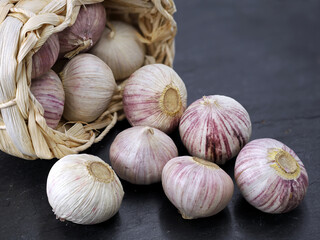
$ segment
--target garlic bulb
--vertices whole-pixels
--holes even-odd
[[[37,52],[33,55],[32,60],[32,68],[31,79],[39,77],[50,70],[55,63],[58,57],[60,48],[58,36],[57,34],[52,34]]]
[[[235,156],[246,143],[248,142],[251,135],[251,122],[247,111],[235,100],[229,97],[218,95],[213,95],[211,96],[206,96],[196,101],[190,105],[184,113],[180,121],[179,130],[182,141],[190,154],[197,157],[212,161],[218,164],[223,164],[228,160]]]
[[[182,156],[170,160],[165,166],[162,173],[162,183],[165,194],[177,209],[178,208],[184,219],[192,219],[213,216],[225,208],[232,197],[234,189],[234,185],[232,180],[226,172],[217,165],[211,162],[203,160],[199,158],[187,156]]]
[[[134,72],[129,79],[124,89],[123,98],[124,110],[128,120],[132,126],[148,126],[157,128],[164,132],[168,133],[172,131],[179,123],[180,118],[185,110],[187,102],[187,93],[186,88],[183,82],[176,72],[171,68],[162,64],[154,64],[150,65],[147,65]]]
[[[114,79],[111,69],[101,60],[97,57],[91,54],[81,54],[69,61],[69,62],[65,67],[60,75],[61,77],[65,92],[65,109],[63,115],[65,119],[72,121],[80,121],[91,122],[98,118],[107,108],[111,100],[113,94],[117,86]]]
[[[59,33],[60,51],[60,55],[69,58],[73,57],[80,52],[84,52],[90,49],[100,38],[102,34],[105,27],[106,21],[106,12],[104,7],[100,2],[95,4],[89,4],[81,7],[79,13],[75,22],[72,26],[67,28],[63,31]]]
[[[124,195],[123,188],[119,179],[110,166],[96,156],[84,154],[76,154],[65,156],[54,164],[49,173],[47,181],[47,192],[48,200],[57,218],[62,221],[67,220],[79,224],[96,224],[108,220],[118,212]]]
[[[30,89],[32,93],[42,106],[44,110],[44,117],[48,126],[54,129],[57,127],[62,115],[64,108],[65,95],[61,81],[57,74],[54,71],[50,70],[40,77],[32,80]]]
[[[91,53],[97,56],[101,59],[110,67],[113,72],[115,79],[119,80],[127,78],[135,71],[143,65],[145,57],[145,48],[137,36],[137,30],[129,24],[123,22],[117,21],[113,21],[109,23],[112,27],[111,31],[109,28],[105,28],[101,38],[96,45],[92,48]]]
[[[142,126],[137,126],[125,130],[119,134],[117,136],[111,146],[110,151],[110,159],[112,167],[119,176],[121,178],[134,184],[149,184],[161,181],[161,175],[164,165],[171,159],[178,156],[178,150],[171,138],[159,130],[154,128]]]
[[[301,202],[305,196],[308,185],[308,176],[305,167],[297,155],[288,147],[282,143],[273,139],[266,138],[252,141],[243,148],[236,159],[235,168],[235,180],[244,198],[252,205],[263,212],[272,213],[282,213],[287,212],[297,207]]]

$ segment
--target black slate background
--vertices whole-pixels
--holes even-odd
[[[209,218],[194,220],[183,220],[165,196],[160,183],[149,186],[137,186],[124,182],[125,197],[119,213],[107,222],[92,226],[82,226],[67,222],[62,223],[55,219],[46,197],[46,180],[48,172],[56,160],[47,161],[43,160],[25,161],[0,152],[0,239],[320,239],[320,189],[319,185],[320,153],[320,1],[314,0],[278,0],[245,0],[239,1],[231,0],[209,1],[176,0],[177,11],[175,18],[178,24],[178,34],[176,38],[176,55],[174,68],[185,82],[188,90],[188,105],[204,95],[221,94],[235,98],[245,107],[250,114],[253,126],[252,139],[270,137],[282,141],[295,151],[304,163],[309,175],[309,186],[307,194],[301,205],[290,213],[278,215],[265,214],[251,207],[242,197],[236,186],[233,197],[227,208],[215,216]],[[124,121],[117,125],[104,140],[87,151],[100,157],[109,162],[108,155],[110,144],[118,133],[130,125]],[[177,143],[181,155],[188,154],[179,140],[178,131],[171,135]],[[233,177],[234,158],[222,167]]]

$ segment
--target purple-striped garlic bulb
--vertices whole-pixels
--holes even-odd
[[[303,199],[306,193],[308,185],[308,176],[305,168],[302,162],[296,154],[288,147],[284,144],[276,140],[268,138],[252,140],[241,150],[236,160],[235,167],[235,180],[244,198],[254,207],[264,212],[271,213],[282,213],[290,211],[297,207]]]
[[[58,57],[60,48],[58,36],[58,34],[52,34],[37,52],[33,55],[32,60],[32,69],[31,78],[33,79],[41,76],[45,73],[49,71],[55,63]]]
[[[134,72],[129,79],[124,89],[123,98],[124,110],[129,123],[133,126],[148,126],[157,128],[166,133],[168,133],[175,129],[178,125],[181,117],[186,108],[187,100],[187,91],[184,83],[175,71],[171,68],[162,64],[151,64],[143,67]]]
[[[60,74],[65,92],[65,107],[63,115],[64,118],[70,121],[78,121],[91,122],[97,119],[107,108],[110,102],[114,92],[117,86],[114,79],[111,69],[100,59],[92,54],[85,53],[77,56],[71,59]]]
[[[48,126],[54,129],[57,127],[63,113],[65,99],[65,95],[61,80],[55,72],[50,70],[39,78],[32,79],[30,90],[34,96],[42,106],[44,110],[44,117]]]
[[[136,184],[146,185],[160,181],[163,168],[169,160],[178,156],[178,151],[176,145],[170,137],[161,131],[152,127],[140,126],[136,126],[125,130],[118,134],[111,146],[110,151],[110,159],[112,167],[119,176],[121,178],[131,183]]]
[[[142,66],[144,62],[145,56],[145,47],[139,39],[137,30],[132,26],[124,22],[117,21],[113,21],[108,24],[113,28],[105,28],[101,38],[93,48],[92,47],[91,53],[95,55],[104,61],[111,69],[113,73],[116,80],[120,80],[128,78],[131,74]]]
[[[223,164],[228,160],[237,155],[242,147],[248,142],[251,135],[251,121],[248,113],[239,102],[229,97],[218,95],[213,95],[209,96],[205,96],[191,104],[184,113],[180,121],[179,130],[182,141],[188,151],[191,155],[211,161],[219,164]]]
[[[184,219],[193,219],[212,216],[216,214],[225,208],[231,199],[234,191],[234,185],[232,180],[229,175],[216,164],[196,157],[186,156],[182,156],[170,160],[165,166],[162,173],[162,183],[165,194],[171,202],[179,211]]]
[[[88,51],[92,47],[93,47],[100,38],[105,28],[106,20],[106,12],[104,7],[100,2],[95,4],[89,4],[81,7],[79,13],[75,22],[72,26],[67,28],[63,31],[59,33],[60,51],[60,56],[64,56],[68,58],[72,58],[79,53]]]
[[[116,174],[108,164],[98,157],[86,154],[73,154],[64,157],[57,161],[52,167],[48,175],[46,188],[48,200],[57,219],[61,221],[70,221],[74,223],[88,225],[100,223],[109,219],[117,213],[120,208],[124,194],[122,185]]]

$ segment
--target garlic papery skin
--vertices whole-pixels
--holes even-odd
[[[67,28],[59,33],[60,51],[60,55],[65,57],[70,58],[74,57],[78,53],[87,51],[93,46],[94,46],[101,36],[105,27],[106,21],[106,12],[104,7],[100,2],[95,4],[90,4],[82,6],[75,22],[72,26]]]
[[[136,184],[146,185],[160,181],[161,179],[162,170],[166,163],[171,159],[178,156],[178,151],[176,146],[172,139],[167,135],[159,130],[151,127],[141,126],[135,126],[137,127],[132,127],[123,131],[117,135],[110,148],[110,159],[112,167],[119,176],[121,178],[131,183]]]
[[[209,96],[205,96],[191,104],[184,113],[180,121],[179,130],[182,141],[190,154],[219,164],[223,164],[228,160],[237,155],[242,147],[249,141],[252,129],[249,115],[242,105],[235,100],[229,97],[220,95],[213,95]]]
[[[60,120],[62,116],[64,108],[65,96],[63,87],[60,79],[54,71],[50,70],[39,78],[32,79],[30,90],[39,103],[41,104],[44,110],[44,117],[48,126],[54,129],[57,127]]]
[[[284,144],[276,140],[268,138],[252,140],[241,150],[236,160],[235,167],[235,180],[244,198],[254,207],[264,212],[271,213],[282,213],[290,211],[297,207],[303,199],[306,193],[308,185],[308,176],[305,168],[302,162],[296,154],[288,147]]]
[[[171,68],[162,64],[150,64],[152,65],[147,65],[134,72],[129,79],[124,89],[123,98],[124,110],[128,120],[132,126],[148,126],[156,128],[166,133],[168,133],[175,129],[178,125],[181,117],[187,105],[187,91],[184,83],[175,71]]]
[[[96,224],[108,220],[117,213],[121,205],[124,194],[123,188],[119,179],[110,166],[98,157],[92,155],[82,154],[75,154],[63,157],[54,164],[49,173],[47,180],[47,192],[48,200],[57,218],[62,221],[67,220],[79,224]]]
[[[31,78],[33,79],[41,76],[50,70],[57,60],[59,53],[60,47],[59,43],[58,34],[52,34],[38,51],[33,55],[32,60],[32,69]]]
[[[101,60],[97,57],[91,54],[80,54],[68,62],[60,75],[61,77],[65,92],[65,107],[63,115],[64,118],[70,121],[78,121],[91,122],[98,118],[107,108],[111,100],[113,94],[117,86],[114,79],[111,69]]]
[[[118,21],[113,21],[108,24],[112,26],[112,29],[106,28],[105,29],[100,39],[94,47],[92,48],[91,53],[97,56],[105,62],[111,69],[113,73],[116,80],[121,80],[127,78],[135,71],[143,65],[145,57],[145,47],[138,38],[138,33],[136,29],[132,26],[126,23]]]
[[[165,194],[171,202],[179,211],[184,219],[193,219],[212,216],[216,214],[225,208],[231,199],[234,191],[234,185],[232,180],[229,175],[216,164],[199,158],[187,156],[182,156],[170,160],[165,166],[162,173],[162,184]]]

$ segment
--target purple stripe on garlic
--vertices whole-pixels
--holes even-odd
[[[191,104],[184,113],[180,121],[179,130],[182,141],[190,154],[219,164],[223,164],[228,160],[237,155],[241,148],[248,142],[251,135],[251,121],[248,113],[240,103],[229,97],[218,95],[210,95],[198,100]]]
[[[61,81],[57,74],[54,71],[50,70],[47,73],[38,78],[32,79],[30,90],[34,96],[42,106],[44,110],[44,117],[48,126],[54,129],[57,127],[63,113],[65,99],[65,95]]]
[[[142,126],[136,126],[125,130],[119,134],[117,136],[113,142],[110,149],[110,159],[112,167],[119,176],[121,178],[134,184],[145,184],[145,185],[161,181],[161,176],[162,170],[166,163],[171,159],[178,156],[178,151],[176,146],[172,139],[167,135],[159,130],[154,128]]]
[[[305,168],[302,162],[296,154],[288,147],[282,143],[273,139],[266,138],[252,141],[243,148],[236,159],[235,168],[235,179],[240,190],[245,199],[252,205],[263,212],[272,213],[282,213],[290,211],[298,206],[303,199],[306,193],[308,185],[308,176]]]
[[[185,85],[176,72],[171,68],[162,64],[150,64],[152,65],[147,65],[134,72],[129,79],[124,89],[123,100],[125,115],[132,126],[148,126],[157,128],[164,132],[168,133],[175,129],[178,125],[181,117],[186,107],[187,99],[187,93]]]
[[[75,154],[63,157],[54,164],[49,173],[46,186],[48,200],[56,217],[62,221],[67,220],[79,224],[93,224],[100,223],[109,219],[117,213],[121,205],[124,194],[120,180],[110,166],[96,156],[84,154]]]
[[[56,61],[58,57],[60,48],[58,36],[58,34],[52,34],[43,45],[39,50],[39,51],[34,54],[32,58],[32,70],[31,79],[39,77],[47,72],[52,68]]]
[[[106,12],[104,7],[100,2],[95,4],[89,4],[81,7],[79,13],[75,22],[72,26],[67,28],[63,31],[59,33],[60,51],[60,55],[65,57],[70,58],[74,57],[78,53],[87,51],[96,44],[96,43],[100,38],[105,28],[106,20]]]
[[[216,214],[225,208],[231,199],[234,191],[234,185],[232,180],[228,174],[217,165],[211,162],[194,157],[186,156],[182,156],[170,160],[165,166],[162,173],[162,183],[165,194],[172,203],[179,211],[184,219],[193,219],[212,216]]]
[[[107,108],[110,102],[114,92],[117,86],[114,79],[111,69],[99,58],[91,54],[80,54],[72,59],[64,68],[61,74],[60,74],[64,88],[66,100],[65,101],[65,109],[63,114],[64,118],[70,121],[80,121],[91,122],[97,119]]]

